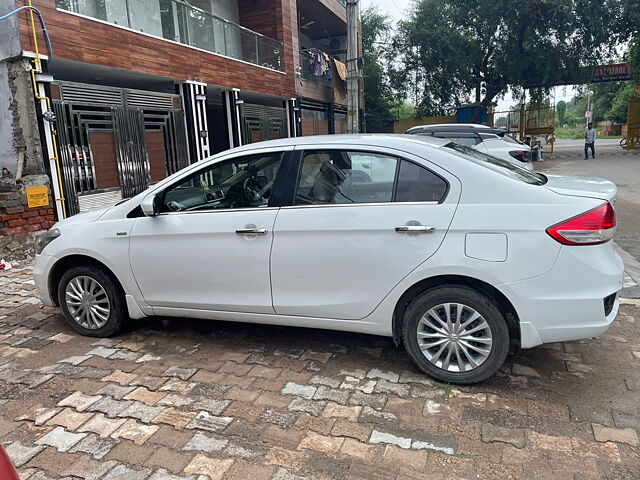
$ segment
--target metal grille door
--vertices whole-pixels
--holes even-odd
[[[146,154],[146,150],[143,111],[136,109],[129,109],[124,107],[114,109],[114,127],[116,134],[118,159],[120,174],[120,182],[123,198],[131,197],[146,189],[150,180],[150,169]]]
[[[81,205],[95,205],[97,201],[85,197],[112,199],[115,195],[128,198],[146,189],[150,182],[159,180],[189,165],[184,119],[179,96],[169,94],[64,82],[51,86],[55,92],[53,106],[58,134],[64,196],[66,200],[67,216],[79,213]]]
[[[241,114],[243,130],[243,142],[244,144],[257,142],[267,140],[287,137],[286,111],[284,108],[251,104],[243,104]]]

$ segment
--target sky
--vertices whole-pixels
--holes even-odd
[[[394,22],[406,17],[407,12],[413,0],[362,0],[361,5],[362,10],[371,6],[377,6],[380,11],[387,14]],[[554,98],[556,103],[561,100],[568,101],[572,99],[575,94],[575,90],[570,86],[568,87],[557,87],[553,89],[551,97]],[[495,111],[501,111],[506,110],[516,103],[508,92],[503,99],[497,99],[498,106]]]

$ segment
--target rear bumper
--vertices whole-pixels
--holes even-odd
[[[624,268],[623,261],[614,249],[612,241],[605,244],[593,246],[562,247],[555,265],[549,273],[539,277],[503,285],[498,287],[512,302],[520,319],[522,348],[530,348],[540,344],[581,339],[601,335],[607,330],[617,315],[619,304],[618,292],[622,289]],[[605,299],[615,293],[615,299],[609,313],[605,314]]]

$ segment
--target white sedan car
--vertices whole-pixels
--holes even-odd
[[[540,344],[602,335],[617,315],[624,266],[611,241],[615,228],[615,185],[605,180],[545,176],[447,140],[403,135],[334,135],[276,140],[236,148],[189,166],[131,199],[61,221],[38,239],[34,274],[44,304],[59,305],[72,328],[85,335],[101,337],[115,334],[126,321],[154,315],[312,327],[388,336],[403,345],[420,370],[441,381],[464,384],[485,380],[501,367],[511,347],[530,348]]]

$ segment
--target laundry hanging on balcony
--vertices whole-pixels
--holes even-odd
[[[333,59],[338,76],[342,81],[346,81],[347,76],[347,72],[346,65],[340,61],[336,59]]]
[[[324,76],[331,80],[331,73],[329,60],[329,56],[325,53],[319,50],[315,50],[312,54],[311,73],[316,76]]]
[[[332,82],[332,87],[334,102],[343,104],[346,103],[347,98],[346,91],[346,69],[345,64],[336,59],[332,59],[331,64],[332,75],[334,80]]]
[[[313,76],[320,77],[324,77],[328,80],[332,80],[331,63],[331,57],[327,54],[315,48],[312,48],[301,51],[310,57],[310,61],[308,65],[309,71]]]

